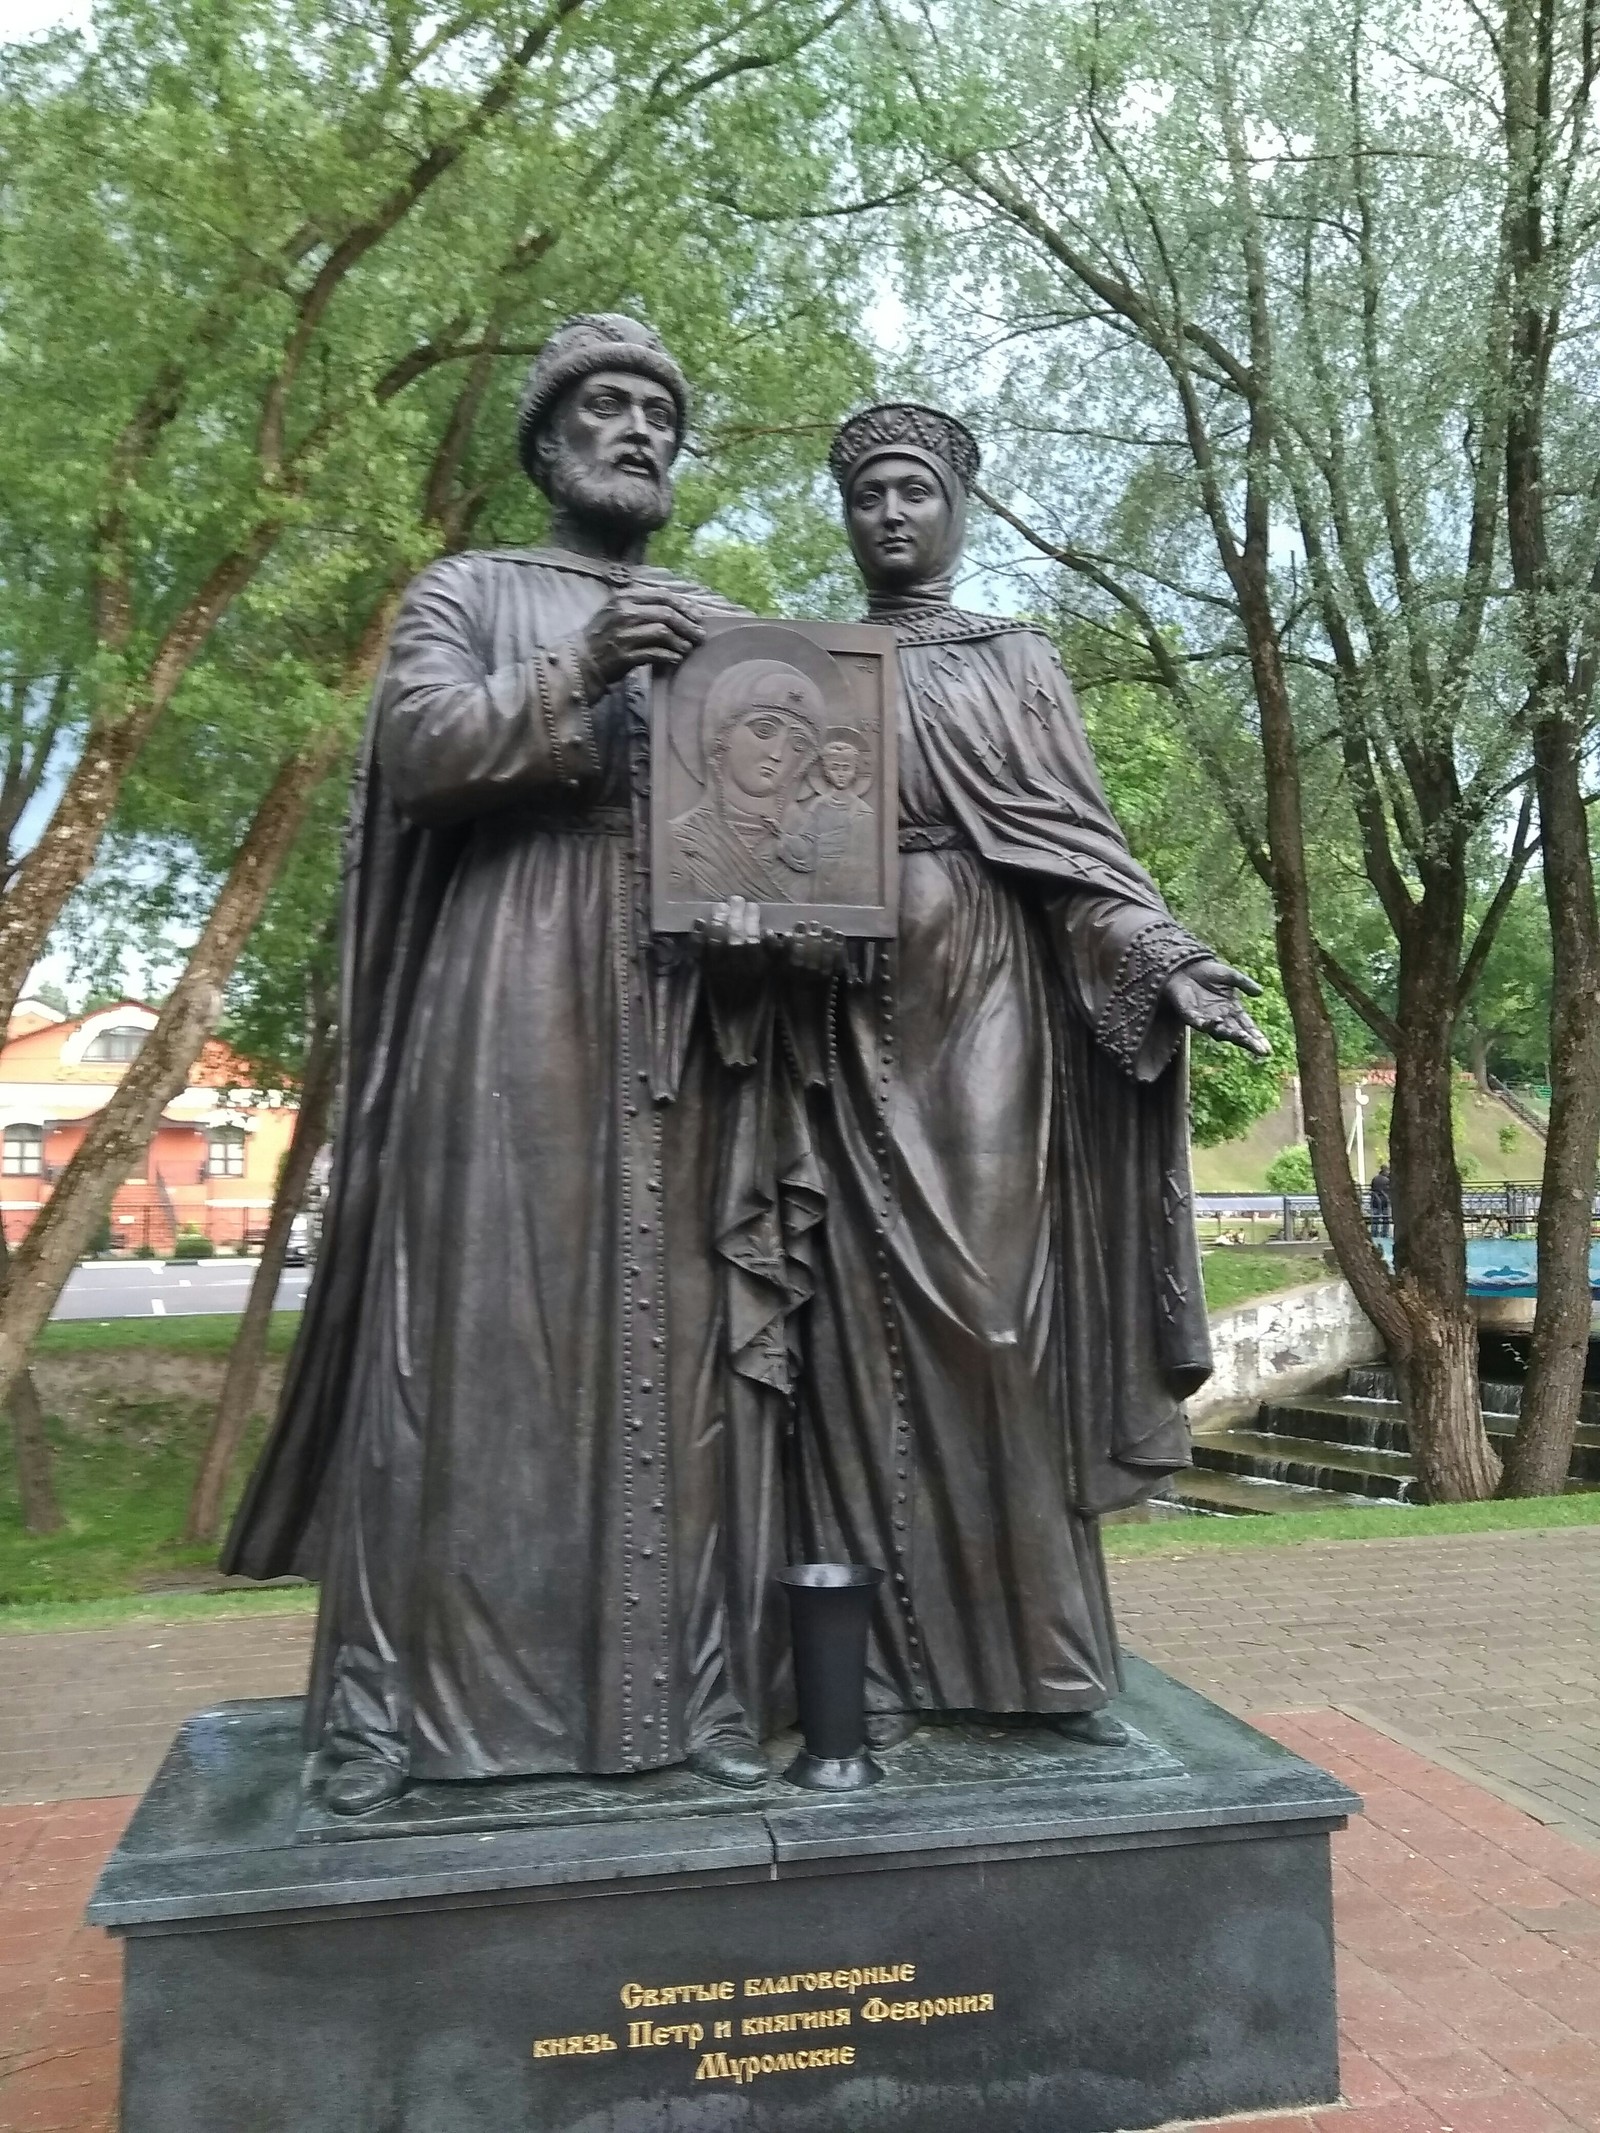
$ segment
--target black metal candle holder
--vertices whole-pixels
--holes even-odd
[[[863,1564],[801,1563],[776,1573],[789,1598],[797,1702],[805,1747],[785,1773],[789,1782],[806,1789],[844,1792],[878,1783],[884,1773],[866,1749],[864,1700],[867,1634],[875,1592],[884,1577],[883,1569]]]

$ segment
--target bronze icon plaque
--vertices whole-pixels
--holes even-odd
[[[779,930],[805,920],[855,937],[892,937],[895,932],[898,864],[895,696],[898,675],[896,641],[891,631],[855,623],[733,621],[716,627],[673,674],[654,674],[652,712],[652,874],[654,930],[663,934],[687,931],[735,895],[760,904],[763,923]]]

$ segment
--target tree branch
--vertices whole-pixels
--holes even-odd
[[[1483,918],[1459,974],[1456,987],[1456,1005],[1458,1015],[1475,991],[1501,926],[1528,865],[1541,840],[1533,828],[1535,793],[1531,784],[1525,788],[1511,853],[1495,894]]]

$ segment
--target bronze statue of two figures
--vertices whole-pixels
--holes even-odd
[[[776,1573],[797,1560],[880,1566],[867,1655],[870,1735],[884,1745],[935,1713],[1008,1713],[1114,1741],[1118,1657],[1096,1525],[1186,1461],[1183,1403],[1210,1365],[1186,1163],[1185,1025],[1262,1049],[1237,995],[1251,988],[1173,920],[1110,813],[1065,675],[1045,636],[950,604],[978,450],[959,422],[921,406],[875,406],[844,424],[831,452],[872,628],[760,624],[642,558],[667,515],[689,396],[679,366],[647,326],[611,314],[568,321],[534,363],[519,412],[523,463],[553,506],[547,546],[441,559],[409,588],[378,683],[352,806],[344,943],[345,1086],[324,1246],[278,1419],[226,1547],[227,1568],[256,1577],[305,1572],[323,1587],[307,1721],[329,1807],[363,1813],[415,1781],[636,1772],[681,1761],[730,1786],[766,1780],[761,1742],[792,1717],[787,1611]]]

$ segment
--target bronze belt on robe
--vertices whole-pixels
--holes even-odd
[[[898,842],[900,852],[910,852],[953,850],[972,850],[976,848],[964,829],[955,824],[907,825],[900,829]]]
[[[631,837],[633,826],[631,809],[626,806],[607,806],[590,808],[568,815],[545,813],[532,817],[532,827],[568,835],[622,837]]]

